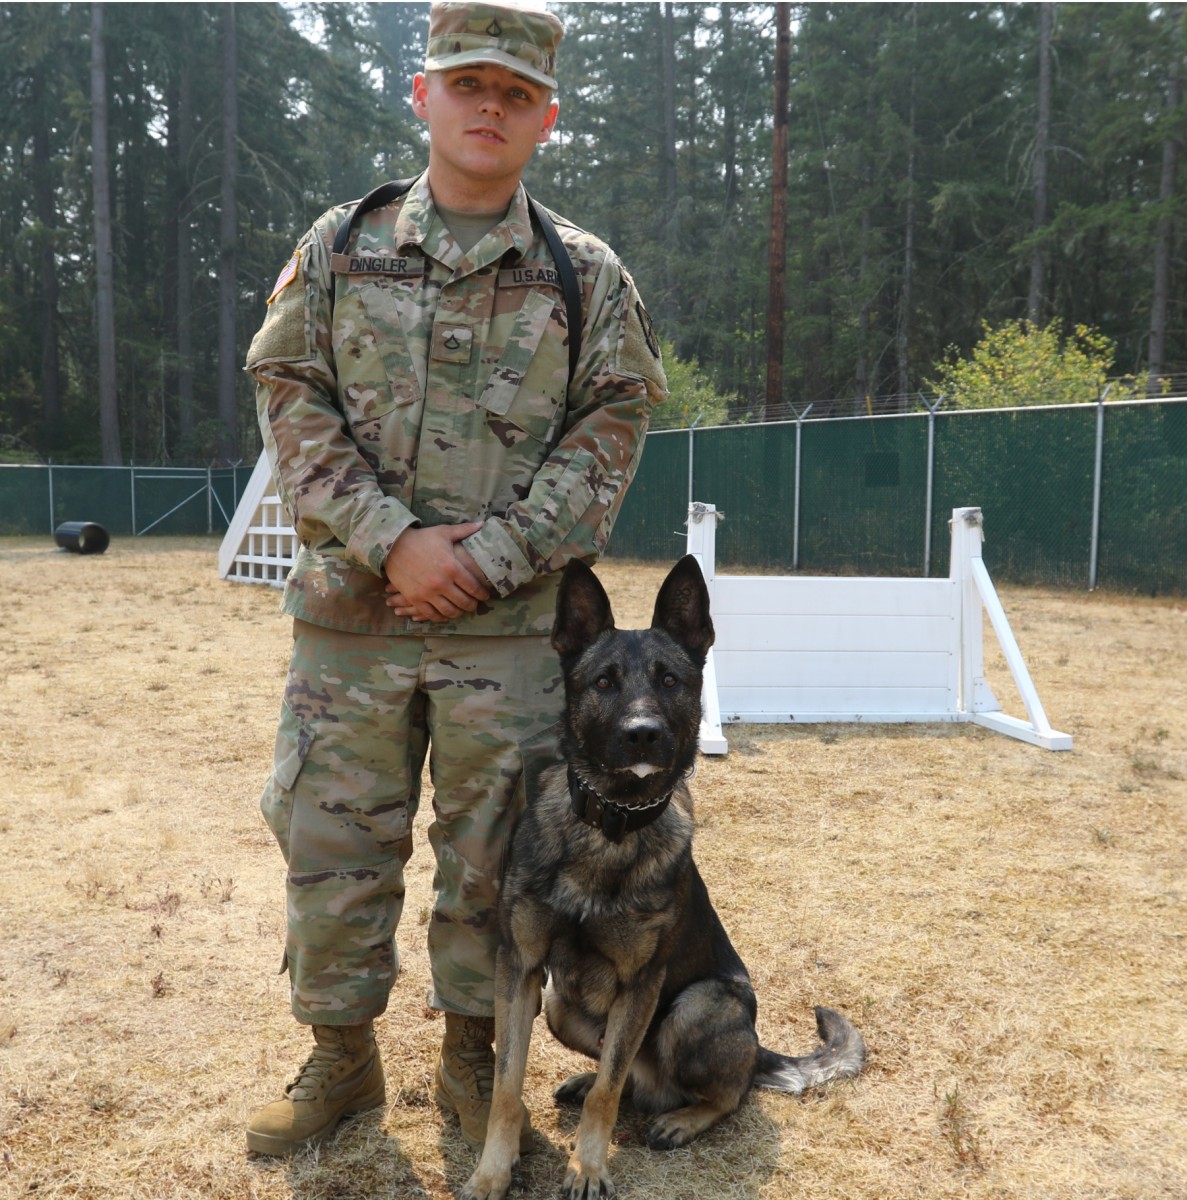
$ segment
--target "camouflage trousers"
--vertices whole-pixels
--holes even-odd
[[[287,862],[287,959],[294,1015],[304,1024],[356,1024],[383,1013],[399,967],[394,939],[405,897],[404,869],[412,853],[412,822],[418,808],[423,765],[428,754],[434,813],[427,836],[436,856],[435,899],[428,935],[432,977],[431,1006],[478,1016],[493,1015],[493,969],[497,938],[496,906],[502,857],[522,798],[520,744],[559,719],[563,689],[556,657],[546,637],[462,636],[389,637],[339,632],[298,621],[276,741],[273,767],[260,804]]]

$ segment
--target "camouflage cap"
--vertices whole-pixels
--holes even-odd
[[[563,26],[557,17],[538,6],[465,2],[461,0],[440,0],[432,5],[425,71],[440,71],[480,63],[497,64],[550,89],[558,87],[555,77],[557,47],[563,34]]]

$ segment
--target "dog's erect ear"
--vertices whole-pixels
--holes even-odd
[[[614,621],[608,596],[592,570],[581,560],[571,560],[564,569],[558,594],[556,615],[550,643],[562,658],[578,653],[591,644],[605,630],[614,628]]]
[[[651,627],[663,629],[703,663],[715,636],[710,614],[709,594],[699,564],[693,555],[685,555],[672,569],[665,580],[657,597]]]

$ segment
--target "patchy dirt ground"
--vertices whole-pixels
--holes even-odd
[[[755,976],[764,1041],[793,1053],[812,1044],[812,1004],[840,1006],[862,1027],[872,1052],[862,1078],[799,1099],[756,1093],[739,1114],[684,1150],[656,1155],[642,1143],[643,1123],[624,1112],[611,1164],[622,1200],[700,1198],[1178,1198],[1187,1175],[1187,958],[1187,603],[1003,588],[1003,600],[1053,725],[1075,735],[1072,753],[1051,754],[972,727],[730,727],[730,755],[703,761],[696,783],[699,862],[725,923]],[[424,1005],[431,855],[423,839],[413,860],[400,947],[404,970],[378,1034],[390,1078],[386,1109],[355,1120],[319,1152],[284,1163],[246,1157],[241,1126],[303,1060],[307,1040],[288,1015],[286,981],[275,974],[283,941],[282,862],[255,804],[268,767],[290,632],[272,589],[219,582],[213,540],[116,540],[105,556],[77,557],[34,540],[0,539],[0,852],[0,1196],[119,1198],[450,1197],[467,1178],[474,1159],[432,1104],[430,1079],[441,1023]],[[523,1166],[520,1197],[555,1196],[575,1118],[553,1108],[550,1089],[579,1064],[540,1025],[533,1047],[527,1097],[545,1144]],[[610,563],[600,568],[623,625],[645,622],[663,565]],[[989,678],[1010,712],[1022,713],[1000,657],[989,654]]]

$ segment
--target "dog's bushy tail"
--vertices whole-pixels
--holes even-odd
[[[799,1094],[807,1088],[835,1079],[855,1076],[865,1063],[866,1047],[860,1032],[846,1017],[826,1007],[816,1007],[815,1012],[818,1032],[822,1045],[808,1055],[792,1058],[760,1046],[755,1086]]]

